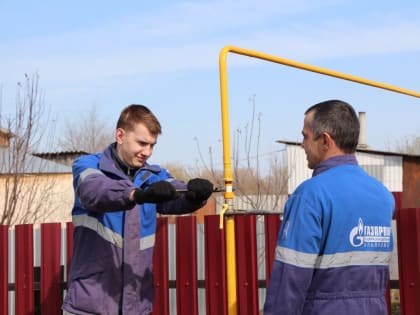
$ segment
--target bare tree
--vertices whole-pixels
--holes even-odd
[[[47,162],[35,157],[31,153],[36,151],[42,140],[47,136],[51,139],[51,134],[48,134],[47,122],[43,97],[38,85],[40,77],[36,74],[30,76],[25,74],[24,81],[17,84],[17,89],[15,113],[6,117],[1,117],[3,140],[3,145],[0,149],[0,179],[2,187],[0,191],[2,195],[0,203],[0,224],[12,225],[22,223],[32,223],[47,217],[52,210],[51,206],[52,190],[55,183],[54,178],[49,178],[45,181],[45,177],[41,176]]]
[[[96,106],[92,106],[86,113],[87,114],[72,121],[67,121],[63,135],[58,142],[62,150],[69,151],[84,151],[88,153],[94,153],[102,151],[114,140],[114,128],[108,126],[107,122],[101,119],[97,113]]]
[[[163,163],[162,166],[168,170],[174,178],[185,181],[187,181],[190,179],[189,176],[188,170],[181,164],[179,163],[170,162],[166,163]]]
[[[411,136],[407,136],[402,138],[395,143],[394,150],[401,153],[406,154],[420,155],[420,136],[413,135]]]
[[[240,204],[255,210],[281,210],[283,205],[279,199],[287,194],[287,183],[288,177],[287,172],[277,152],[272,152],[268,155],[268,159],[264,161],[264,156],[261,152],[260,144],[261,130],[261,113],[256,113],[256,98],[254,96],[249,99],[252,108],[251,117],[244,127],[238,127],[234,132],[232,155],[233,187],[235,191],[235,199],[239,199]],[[219,186],[223,186],[223,171],[218,169],[214,166],[212,149],[209,148],[207,156],[208,162],[203,156],[198,140],[195,138],[200,158],[199,165],[191,172],[209,179]]]

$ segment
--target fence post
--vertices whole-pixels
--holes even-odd
[[[256,215],[235,215],[235,236],[236,250],[237,272],[237,283],[238,297],[237,302],[238,310],[238,314],[245,315],[253,315],[259,313],[258,291],[257,250],[256,233]]]
[[[62,300],[60,282],[61,268],[60,264],[61,244],[61,223],[45,223],[41,225],[41,270],[40,303],[41,314],[60,314],[61,304]]]
[[[8,314],[8,261],[9,257],[8,250],[8,233],[9,229],[7,225],[0,225],[0,314]]]
[[[272,268],[273,263],[275,258],[275,250],[277,246],[277,241],[280,225],[281,223],[279,214],[270,214],[264,216],[264,220],[265,242],[265,252],[266,274],[266,287],[268,287],[269,279],[271,274]]]
[[[15,225],[15,315],[26,315],[34,313],[34,293],[33,289],[34,281],[33,233],[33,225],[30,224]]]
[[[169,263],[168,248],[168,221],[167,217],[161,217],[157,219],[156,237],[153,261],[154,280],[155,290],[155,301],[153,310],[153,314],[158,315],[169,315],[169,274],[168,267]]]
[[[219,228],[219,215],[206,215],[204,218],[205,244],[205,277],[206,299],[206,315],[226,315],[227,313],[226,263],[225,242],[225,235],[224,230]]]
[[[188,315],[194,315],[198,314],[198,303],[197,280],[197,252],[196,217],[191,215],[189,216],[181,216],[176,218],[176,282],[177,304],[177,314]]]

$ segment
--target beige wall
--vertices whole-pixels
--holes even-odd
[[[27,175],[23,177],[21,181],[22,185],[21,192],[16,209],[13,223],[30,223],[35,224],[49,222],[66,222],[71,221],[71,213],[74,197],[72,182],[72,173],[66,173],[64,174],[45,174]],[[4,214],[5,195],[7,175],[0,176],[0,217]]]

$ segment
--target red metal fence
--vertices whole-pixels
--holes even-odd
[[[176,218],[176,279],[175,284],[169,280],[168,223],[166,218],[158,218],[154,264],[156,295],[156,301],[153,314],[170,315],[169,290],[171,286],[176,288],[176,297],[177,313],[183,315],[198,314],[198,286],[203,287],[205,291],[206,315],[227,315],[226,294],[225,238],[223,230],[219,230],[219,215],[208,215],[204,221],[204,252],[205,276],[204,283],[197,276],[196,216],[181,216]],[[60,223],[46,223],[41,226],[41,256],[39,282],[34,281],[34,258],[33,225],[19,225],[15,227],[15,284],[8,284],[9,261],[8,240],[8,226],[0,226],[0,314],[7,314],[13,307],[16,315],[41,314],[61,314],[60,308],[65,287],[63,269],[60,265],[61,227]],[[256,221],[256,215],[237,215],[235,219],[236,246],[237,268],[237,277],[238,315],[256,315],[262,307],[258,299],[258,289],[265,286],[270,274],[280,220],[278,215],[264,215],[266,279],[258,280]],[[396,213],[399,257],[399,286],[401,294],[401,314],[408,315],[420,314],[420,209],[398,209]],[[71,258],[73,224],[67,223],[66,236],[67,266]],[[14,305],[8,304],[8,293],[11,289],[15,291]],[[400,196],[396,195],[397,204]],[[39,304],[39,310],[34,309]],[[389,291],[387,297],[389,303]]]
[[[397,210],[395,214],[395,218],[397,225],[398,262],[399,270],[399,282],[401,309],[401,315],[411,315],[420,314],[420,209],[401,209],[402,198],[401,194],[394,194],[397,206]]]

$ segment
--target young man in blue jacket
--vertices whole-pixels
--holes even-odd
[[[305,113],[302,145],[306,154],[309,168],[314,170],[312,178],[302,183],[290,197],[285,205],[283,221],[278,238],[276,252],[264,307],[264,315],[292,315],[296,314],[315,315],[380,315],[387,314],[385,291],[389,277],[389,266],[393,245],[391,230],[391,223],[395,205],[393,196],[380,182],[366,173],[358,164],[354,154],[356,150],[359,134],[359,121],[354,109],[348,104],[339,100],[331,100],[311,106]]]
[[[213,191],[213,185],[208,180],[197,178],[191,180],[187,183],[174,179],[167,170],[157,165],[148,164],[147,161],[151,156],[161,130],[161,126],[157,118],[145,105],[130,105],[122,111],[116,126],[116,142],[111,144],[104,152],[80,157],[73,163],[73,182],[75,193],[75,201],[72,213],[74,227],[74,247],[68,282],[69,286],[63,305],[64,314],[72,314],[147,315],[151,314],[154,300],[154,290],[152,265],[157,213],[168,214],[181,214],[190,213],[204,206]],[[176,193],[182,189],[185,193]]]

